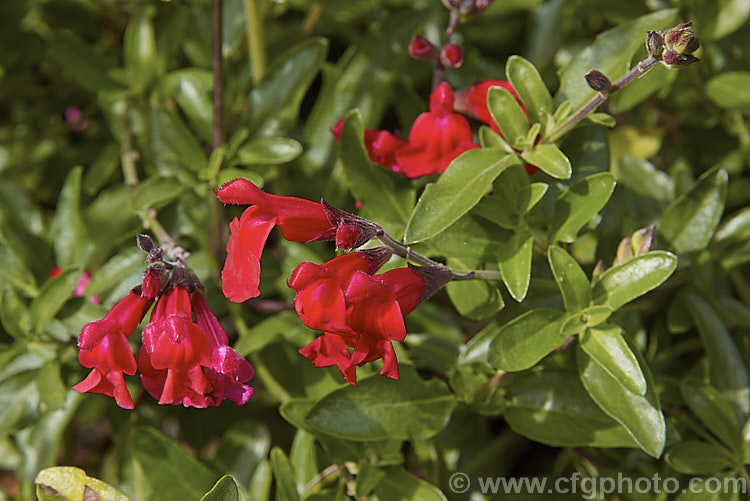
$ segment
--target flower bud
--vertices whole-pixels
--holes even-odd
[[[440,56],[440,60],[443,65],[447,67],[460,67],[463,61],[463,52],[461,48],[458,44],[454,43],[447,43],[442,49]]]
[[[678,54],[691,54],[697,50],[699,46],[699,41],[694,35],[692,27],[692,22],[687,22],[679,25],[671,29],[664,33],[664,44],[667,49]]]
[[[360,232],[356,226],[350,224],[342,223],[337,227],[335,240],[337,249],[348,250],[354,248],[360,236]]]
[[[634,255],[637,256],[651,251],[655,243],[656,235],[656,225],[652,224],[635,231],[631,234],[632,247]]]
[[[663,38],[661,34],[655,31],[649,31],[647,37],[646,46],[648,53],[652,56],[657,59],[661,59],[664,45]]]
[[[376,236],[381,229],[378,225],[368,220],[341,210],[329,204],[325,200],[321,200],[321,204],[326,217],[335,229],[335,237],[337,248],[345,250],[357,248],[361,246]]]
[[[433,60],[437,58],[439,54],[438,48],[424,37],[414,34],[409,46],[409,52],[410,56],[416,59]]]
[[[665,50],[662,59],[662,63],[666,66],[670,68],[682,68],[701,60],[690,54],[679,54],[670,50]]]
[[[587,83],[592,89],[603,93],[607,93],[611,90],[612,84],[608,77],[601,72],[597,70],[591,70],[585,77]]]

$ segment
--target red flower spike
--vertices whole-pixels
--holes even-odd
[[[463,62],[463,52],[459,44],[453,43],[449,43],[443,47],[440,53],[440,60],[443,65],[447,67],[452,67],[456,68],[460,67]]]
[[[141,297],[140,292],[132,292],[119,302],[100,320],[86,324],[83,328],[79,340],[79,361],[84,367],[93,368],[86,379],[72,388],[77,391],[97,393],[114,397],[119,407],[134,409],[134,403],[126,387],[123,374],[134,375],[136,370],[136,363],[127,340],[140,322],[154,300]]]
[[[395,156],[400,172],[410,178],[414,178],[439,172],[443,172],[451,161],[465,151],[480,147],[473,140],[473,134],[470,126],[466,118],[453,112],[454,95],[448,83],[441,83],[433,92],[430,97],[430,111],[419,115],[412,126],[409,136],[409,144],[397,150]]]
[[[409,46],[409,52],[410,56],[416,59],[429,60],[435,60],[438,56],[438,48],[424,37],[414,34]]]

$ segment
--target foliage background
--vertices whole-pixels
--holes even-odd
[[[260,83],[253,80],[259,66],[249,64],[243,1],[224,0],[224,145],[212,153],[210,1],[19,0],[0,2],[0,470],[0,498],[34,499],[36,473],[53,465],[77,466],[135,499],[200,499],[223,474],[231,474],[209,498],[346,499],[345,483],[359,495],[391,499],[454,499],[447,482],[455,470],[471,475],[597,475],[746,476],[748,441],[750,286],[748,281],[750,106],[750,4],[739,0],[705,1],[495,0],[486,12],[458,27],[466,62],[445,75],[455,89],[489,78],[504,79],[507,57],[518,53],[535,64],[551,92],[574,99],[588,91],[582,76],[595,65],[614,79],[644,55],[644,32],[693,19],[702,44],[701,63],[679,71],[659,67],[614,98],[608,109],[619,124],[613,129],[587,122],[560,143],[574,169],[570,181],[539,175],[531,181],[549,183],[549,191],[527,220],[536,240],[529,293],[520,304],[500,284],[454,284],[407,317],[408,337],[398,351],[402,377],[397,386],[364,367],[358,388],[346,386],[337,370],[317,369],[296,352],[314,336],[287,308],[292,296],[284,282],[298,262],[330,259],[334,250],[327,244],[305,245],[276,240],[264,256],[262,299],[235,306],[224,299],[218,288],[227,219],[240,213],[215,202],[212,188],[240,175],[276,193],[320,199],[352,211],[355,197],[364,203],[363,213],[401,237],[406,221],[391,220],[381,191],[357,182],[357,167],[342,158],[328,128],[351,109],[359,108],[364,126],[408,131],[415,117],[427,108],[431,65],[410,60],[406,48],[415,30],[439,42],[448,14],[438,0],[259,0],[268,66]],[[141,279],[143,256],[132,244],[146,209],[155,209],[167,230],[192,254],[189,263],[207,286],[209,303],[256,370],[255,395],[247,406],[203,410],[161,407],[146,396],[133,412],[120,409],[109,398],[70,391],[85,373],[76,361],[76,340],[82,325],[99,317]],[[679,255],[678,270],[657,290],[619,310],[614,317],[647,380],[649,404],[627,404],[621,412],[589,397],[597,391],[582,386],[576,342],[526,371],[506,378],[486,360],[489,342],[506,323],[534,307],[563,308],[547,259],[547,232],[559,194],[574,182],[600,172],[612,172],[618,184],[607,206],[562,244],[589,275],[598,259],[611,264],[621,238],[652,222],[660,229],[657,247]],[[513,232],[473,212],[419,248],[457,267],[493,267]],[[396,194],[409,205],[426,182],[387,176]],[[63,116],[69,106],[79,107],[88,126],[78,133]],[[83,299],[69,297],[84,268],[94,274]],[[303,488],[329,465],[346,465],[346,475],[335,469],[309,493]],[[667,424],[661,431],[641,423],[645,412],[657,412]],[[387,395],[403,400],[408,411],[383,405]],[[138,174],[138,185],[122,176],[132,165]],[[46,279],[55,265],[64,268],[61,278]],[[619,499],[651,499],[633,493]],[[101,307],[87,300],[99,295]]]

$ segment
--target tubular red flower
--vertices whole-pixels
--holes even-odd
[[[326,216],[320,203],[293,197],[279,196],[266,193],[245,179],[236,179],[225,184],[216,191],[217,197],[224,203],[252,205],[243,212],[239,220],[235,218],[230,224],[230,236],[227,246],[227,257],[222,274],[222,291],[233,302],[241,302],[261,294],[258,287],[260,280],[260,260],[263,248],[270,232],[274,226],[278,226],[287,240],[301,242],[335,238],[336,230]]]
[[[73,387],[75,391],[97,393],[114,397],[119,407],[134,409],[134,404],[125,383],[123,374],[134,375],[136,370],[136,363],[127,340],[140,322],[154,300],[141,297],[139,292],[134,291],[119,302],[100,320],[86,324],[82,330],[79,340],[79,362],[85,367],[93,369],[84,380]]]
[[[466,118],[453,112],[454,95],[450,87],[447,83],[441,83],[433,92],[430,97],[430,111],[419,115],[412,126],[409,136],[409,144],[396,150],[395,156],[399,172],[410,178],[414,178],[439,172],[443,172],[451,161],[465,151],[479,147],[473,140],[473,134],[470,126]]]
[[[287,285],[296,290],[295,307],[300,317],[308,327],[324,332],[299,352],[318,367],[336,365],[349,383],[356,384],[356,367],[380,358],[385,362],[381,374],[398,379],[398,366],[391,340],[402,341],[406,334],[403,317],[414,309],[421,297],[425,284],[421,276],[409,268],[392,270],[380,275],[373,275],[383,262],[369,264],[358,252],[338,257],[322,265],[303,263],[294,272]]]
[[[225,398],[239,405],[244,405],[250,398],[254,389],[244,383],[253,377],[253,367],[229,346],[226,334],[198,290],[190,294],[183,287],[175,286],[163,296],[152,313],[151,320],[144,330],[138,365],[144,388],[162,404],[171,404],[197,407],[218,406]],[[196,322],[191,318],[195,312]]]

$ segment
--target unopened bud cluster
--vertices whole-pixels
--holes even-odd
[[[463,52],[459,44],[451,42],[446,44],[441,48],[439,48],[424,37],[416,34],[415,33],[409,46],[409,53],[414,59],[429,60],[435,60],[439,59],[442,65],[446,67],[460,67],[463,61]]]
[[[687,22],[679,25],[663,33],[664,34],[654,31],[649,31],[646,44],[649,54],[667,66],[677,68],[684,67],[700,60],[692,54],[699,48],[699,40],[695,35],[692,26],[692,22]]]
[[[656,227],[653,223],[647,226],[639,229],[622,239],[618,246],[616,256],[612,263],[612,267],[620,265],[628,261],[633,258],[646,253],[652,250],[654,246],[656,237]],[[597,281],[607,269],[602,260],[599,260],[593,271],[593,280]]]
[[[480,13],[487,9],[492,1],[493,0],[442,0],[442,3],[449,9],[458,11],[459,14],[463,16],[472,16]]]

